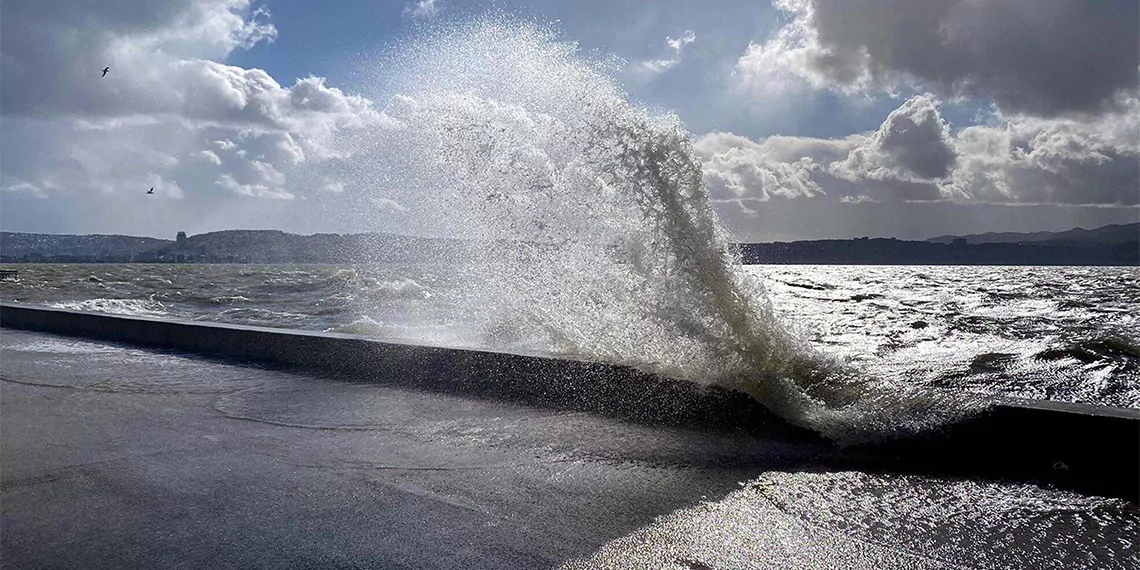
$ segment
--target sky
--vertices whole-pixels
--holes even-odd
[[[1140,221],[1140,4],[1134,0],[833,0],[578,1],[345,0],[327,4],[301,0],[4,0],[0,17],[0,228],[6,231],[125,234],[159,236],[239,228],[315,232],[397,231],[414,234],[414,193],[390,197],[376,183],[327,166],[352,160],[339,142],[372,130],[391,128],[400,97],[382,87],[399,69],[392,56],[425,35],[439,35],[459,23],[489,17],[549,26],[560,41],[576,45],[580,57],[602,65],[635,104],[680,117],[691,137],[715,211],[734,240],[759,241],[877,236],[910,239],[991,231],[1060,230]],[[369,196],[369,216],[338,215],[348,196]]]

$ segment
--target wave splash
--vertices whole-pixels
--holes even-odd
[[[563,355],[624,364],[670,377],[743,390],[789,421],[845,442],[925,429],[966,413],[961,406],[867,375],[811,348],[776,317],[760,281],[743,273],[739,257],[717,222],[688,133],[676,115],[654,113],[630,103],[604,66],[590,61],[549,29],[518,22],[482,21],[434,31],[410,44],[400,60],[398,80],[386,112],[397,125],[353,141],[355,156],[384,156],[356,169],[362,177],[389,180],[415,194],[414,214],[425,232],[464,236],[470,244],[461,273],[465,289],[464,318],[475,323],[499,349],[524,344]]]
[[[165,316],[169,314],[167,307],[159,301],[142,299],[95,298],[79,301],[70,301],[50,303],[49,306],[60,309],[90,312],[96,312],[134,316]]]

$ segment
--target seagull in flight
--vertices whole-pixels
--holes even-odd
[[[154,187],[152,187],[145,193],[152,196],[154,193]]]
[[[102,77],[105,77],[109,71],[109,65],[102,70]]]

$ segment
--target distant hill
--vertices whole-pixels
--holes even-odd
[[[962,236],[942,236],[923,241],[861,238],[852,240],[827,240],[775,243],[743,244],[741,248],[745,263],[768,264],[825,264],[976,265],[1108,265],[1133,266],[1140,265],[1140,223],[1106,226],[1091,230],[1078,228],[1062,232],[1012,233],[991,233]]]
[[[1140,223],[1108,225],[1091,230],[1080,228],[1059,232],[1012,233],[1014,232],[973,234],[962,236],[954,236],[948,235],[931,238],[925,241],[935,243],[951,243],[956,239],[965,239],[968,244],[1006,243],[1049,242],[1096,242],[1104,244],[1113,244],[1134,243],[1140,241]]]
[[[229,230],[190,236],[180,235],[174,240],[112,235],[59,235],[0,232],[0,263],[42,262],[75,263],[110,262],[240,263],[372,263],[445,259],[463,251],[463,242],[383,233],[298,235],[274,230]],[[944,236],[925,241],[869,238],[744,244],[739,245],[745,263],[798,264],[945,264],[984,265],[1140,265],[1140,223],[1085,230],[1023,234],[982,234],[971,236]],[[513,245],[502,242],[501,247],[509,248]]]
[[[298,235],[275,230],[228,230],[191,236],[181,236],[175,240],[121,236],[87,235],[83,236],[0,232],[0,262],[12,263],[25,262],[128,262],[261,263],[342,263],[394,261],[438,258],[456,248],[456,241],[375,233],[342,235],[330,234]]]
[[[325,234],[301,235],[272,230],[228,230],[191,236],[181,243],[171,244],[158,251],[160,257],[181,257],[187,260],[215,261],[220,259],[264,263],[342,263],[391,261],[417,259],[437,256],[455,244],[447,240],[411,237],[395,234]]]
[[[0,258],[7,259],[30,257],[122,258],[148,251],[153,251],[173,243],[173,240],[117,235],[62,235],[7,232],[0,232]]]
[[[863,239],[852,240],[831,240],[743,244],[740,247],[744,262],[750,264],[825,264],[848,265],[1047,265],[1132,266],[1140,265],[1140,242],[1120,243],[1045,241],[1009,243],[937,243],[926,241],[906,241],[894,239]]]

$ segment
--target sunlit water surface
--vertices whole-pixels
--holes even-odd
[[[1140,329],[1140,270],[1132,268],[1075,267],[747,266],[746,271],[766,287],[779,317],[814,347],[904,383],[953,390],[1140,408],[1140,351],[1134,331]],[[405,264],[374,267],[237,265],[19,265],[20,281],[0,283],[2,299],[79,310],[336,332],[482,348],[560,352],[545,339],[519,336],[505,323],[487,331],[471,312],[473,293],[448,265]]]

